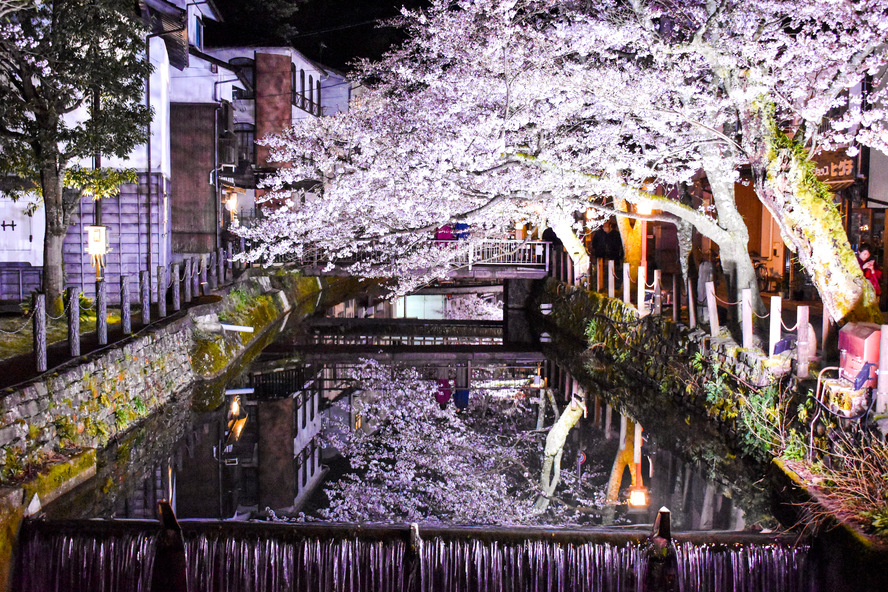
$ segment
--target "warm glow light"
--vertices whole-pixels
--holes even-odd
[[[630,507],[645,507],[648,505],[647,494],[647,490],[642,487],[637,488],[631,488],[628,502]]]
[[[86,226],[87,236],[87,253],[92,256],[96,256],[105,255],[107,251],[107,228],[104,226]]]
[[[240,414],[240,401],[238,396],[235,396],[232,400],[230,406],[230,416],[237,418]]]
[[[224,201],[226,209],[230,212],[236,212],[238,204],[237,193],[231,192],[229,195],[228,199]]]
[[[636,205],[636,212],[640,215],[646,216],[651,214],[653,210],[652,205],[648,202],[643,202]]]

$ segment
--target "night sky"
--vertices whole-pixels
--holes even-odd
[[[402,40],[402,34],[394,28],[379,28],[374,21],[396,17],[401,6],[416,7],[427,4],[427,0],[255,0],[249,3],[242,0],[214,0],[226,21],[222,26],[208,25],[208,45],[234,45],[291,44],[308,57],[321,63],[346,72],[349,62],[359,57],[377,58],[394,43]],[[295,3],[297,9],[292,16],[279,16],[290,11]]]

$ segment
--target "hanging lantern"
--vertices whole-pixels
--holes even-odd
[[[87,251],[89,255],[94,256],[100,255],[104,256],[107,251],[107,227],[103,226],[86,226],[87,236]]]
[[[87,236],[87,252],[90,256],[91,264],[96,270],[97,279],[101,278],[101,271],[105,266],[105,256],[107,252],[107,227],[98,225],[86,226]]]

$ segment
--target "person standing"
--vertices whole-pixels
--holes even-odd
[[[875,291],[877,297],[881,297],[881,282],[882,272],[877,263],[868,244],[864,243],[860,247],[857,255],[859,264],[866,278],[872,285]]]
[[[592,248],[595,259],[611,260],[615,261],[615,269],[619,269],[624,255],[624,251],[621,238],[619,232],[614,228],[614,224],[608,219],[594,234],[592,240]]]

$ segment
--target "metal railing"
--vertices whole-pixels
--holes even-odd
[[[463,253],[458,253],[449,263],[458,267],[467,267],[471,270],[475,266],[481,267],[490,266],[531,268],[548,271],[550,264],[550,243],[545,241],[498,240],[493,239],[480,242]],[[314,267],[326,266],[331,260],[318,249],[307,245],[300,252],[282,256],[277,259],[279,263],[293,263],[301,266]],[[352,256],[335,259],[334,263],[341,266],[370,261],[379,254],[371,253],[359,253]],[[442,249],[451,248],[457,249],[463,244],[459,238],[450,240],[435,240],[431,242]]]

